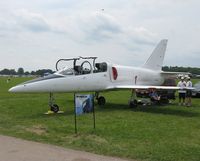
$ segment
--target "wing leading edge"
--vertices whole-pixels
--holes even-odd
[[[150,86],[136,85],[118,85],[116,86],[111,86],[107,88],[108,90],[115,89],[156,89],[171,90],[169,89],[174,90],[178,90],[182,89],[191,90],[195,88],[191,87],[187,87],[183,88],[174,86]]]

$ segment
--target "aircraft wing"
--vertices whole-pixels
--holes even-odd
[[[183,88],[174,86],[150,86],[136,85],[115,85],[117,86],[108,87],[108,89],[157,89],[170,90],[168,89],[174,90],[178,90],[182,89],[191,90],[195,88],[191,87],[187,87]]]

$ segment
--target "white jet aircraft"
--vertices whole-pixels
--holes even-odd
[[[61,61],[72,61],[73,63],[72,67],[66,67],[63,69],[59,70],[53,74],[26,82],[23,83],[9,89],[10,92],[14,92],[33,93],[31,92],[39,93],[41,92],[46,93],[50,93],[50,104],[51,110],[55,112],[59,110],[59,107],[53,103],[53,98],[52,93],[57,92],[77,92],[94,91],[96,95],[95,95],[99,105],[105,104],[105,98],[102,96],[99,97],[99,92],[108,90],[123,89],[173,89],[179,89],[179,87],[165,86],[161,86],[166,78],[177,75],[179,73],[170,72],[166,72],[162,71],[162,67],[166,49],[167,43],[166,39],[160,41],[160,42],[154,50],[149,58],[143,66],[139,67],[133,67],[117,65],[104,62],[100,63],[96,63],[97,57],[82,57],[70,59],[61,59],[57,61],[56,66],[56,70],[58,67],[58,63]]]

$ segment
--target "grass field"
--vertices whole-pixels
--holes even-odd
[[[92,114],[86,114],[78,117],[78,135],[74,135],[73,94],[55,94],[57,102],[65,112],[64,114],[48,115],[42,114],[48,110],[48,94],[15,94],[7,92],[10,87],[27,80],[27,78],[13,78],[10,83],[6,83],[6,78],[0,78],[0,134],[18,137],[24,139],[47,143],[80,150],[106,155],[139,160],[164,161],[196,161],[200,160],[200,99],[193,99],[193,106],[190,108],[178,106],[176,101],[169,105],[165,106],[159,106],[139,107],[133,110],[128,107],[128,100],[130,96],[130,91],[119,91],[109,92],[102,94],[107,98],[107,103],[103,108],[95,104],[96,114],[96,130],[93,129]]]

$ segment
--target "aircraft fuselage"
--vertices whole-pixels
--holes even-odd
[[[143,68],[137,68],[133,67],[123,66],[108,64],[107,69],[105,72],[92,72],[88,74],[83,74],[77,75],[73,74],[69,75],[63,75],[58,72],[55,73],[49,76],[37,79],[23,83],[12,88],[8,91],[15,92],[23,92],[27,93],[38,92],[49,92],[47,93],[54,92],[64,92],[97,91],[101,91],[109,89],[109,87],[120,85],[160,85],[163,83],[164,79],[160,74],[160,72],[155,71]]]

